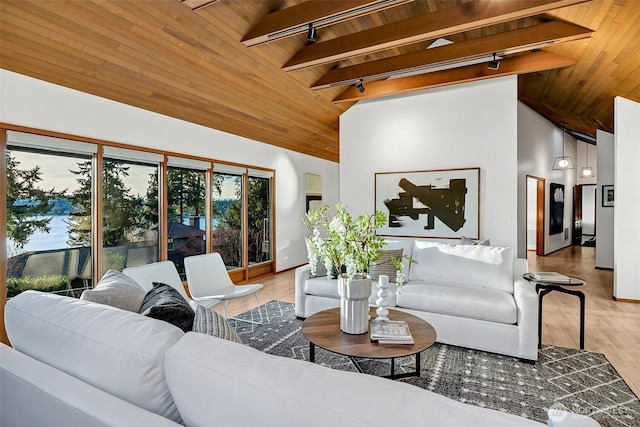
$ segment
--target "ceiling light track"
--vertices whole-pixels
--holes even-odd
[[[252,46],[293,35],[307,32],[310,26],[316,29],[350,19],[352,19],[406,3],[412,0],[388,0],[368,1],[362,0],[347,2],[306,2],[268,14],[243,38],[242,42],[247,46]]]

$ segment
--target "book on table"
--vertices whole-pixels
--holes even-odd
[[[370,326],[370,337],[372,342],[377,342],[380,344],[414,344],[414,341],[406,321],[384,321],[372,320]]]
[[[538,280],[552,282],[567,283],[571,281],[571,277],[555,272],[531,272],[530,275],[533,279]]]

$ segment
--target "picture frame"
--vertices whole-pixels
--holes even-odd
[[[550,183],[549,202],[550,209],[549,222],[549,234],[554,235],[562,233],[564,229],[564,205],[565,193],[563,184],[554,183]]]
[[[412,171],[392,172],[379,172],[374,174],[375,210],[384,212],[387,216],[387,222],[377,230],[377,234],[383,236],[454,239],[458,239],[464,236],[471,239],[479,239],[480,233],[480,167],[470,168]]]
[[[601,203],[602,207],[614,207],[615,197],[614,189],[614,185],[603,185],[602,188],[602,201]]]

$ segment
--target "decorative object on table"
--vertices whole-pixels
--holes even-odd
[[[550,235],[561,234],[563,230],[564,208],[564,184],[550,183],[550,218],[549,231]]]
[[[388,315],[389,311],[387,308],[389,305],[388,297],[389,293],[387,289],[389,288],[389,276],[385,275],[380,275],[378,278],[378,282],[377,286],[379,290],[377,294],[379,298],[375,301],[378,308],[376,311],[377,316],[376,319],[378,321],[388,321]]]
[[[408,325],[406,321],[381,321],[377,320],[372,320],[371,325],[370,338],[372,342],[377,342],[380,344],[413,344],[414,342]]]
[[[333,216],[328,215],[329,206],[323,204],[319,209],[308,212],[304,221],[313,234],[309,240],[309,261],[314,275],[318,258],[323,259],[327,272],[334,267],[338,270],[338,292],[341,297],[341,312],[340,327],[342,331],[351,334],[367,333],[369,321],[368,299],[371,293],[371,279],[367,274],[371,265],[381,257],[383,252],[384,239],[376,234],[376,229],[384,224],[386,220],[385,214],[377,210],[374,215],[363,214],[355,218],[349,213],[343,204],[339,203],[335,206],[337,213]],[[401,268],[401,260],[397,260],[397,268]]]
[[[570,282],[571,278],[568,276],[555,272],[530,272],[529,275],[531,279],[552,282],[556,282],[561,283],[566,282]]]
[[[428,171],[386,172],[375,174],[375,210],[388,211],[388,224],[380,228],[379,234],[389,236],[423,237],[436,238],[459,238],[464,235],[475,239],[479,239],[479,216],[480,168],[436,170]]]
[[[614,207],[614,186],[612,185],[603,185],[602,188],[602,207]]]

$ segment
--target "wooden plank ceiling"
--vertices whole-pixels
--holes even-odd
[[[613,97],[618,95],[640,102],[640,0],[514,0],[497,2],[486,0],[398,0],[398,5],[368,0],[341,1],[257,0],[161,0],[146,1],[122,0],[1,0],[0,5],[0,67],[68,87],[199,124],[332,161],[339,161],[339,115],[359,100],[517,73],[520,100],[555,123],[567,122],[569,129],[594,137],[597,128],[613,132]],[[502,60],[499,69],[489,70],[486,63],[465,66],[461,59],[476,59],[496,52]],[[445,38],[455,43],[426,50],[436,38]],[[316,43],[307,42],[306,28],[315,22]],[[416,69],[424,74],[397,76]],[[355,88],[361,79],[365,92]],[[354,17],[343,15],[356,9]],[[287,36],[272,37],[281,32]],[[337,17],[336,22],[324,19]]]

